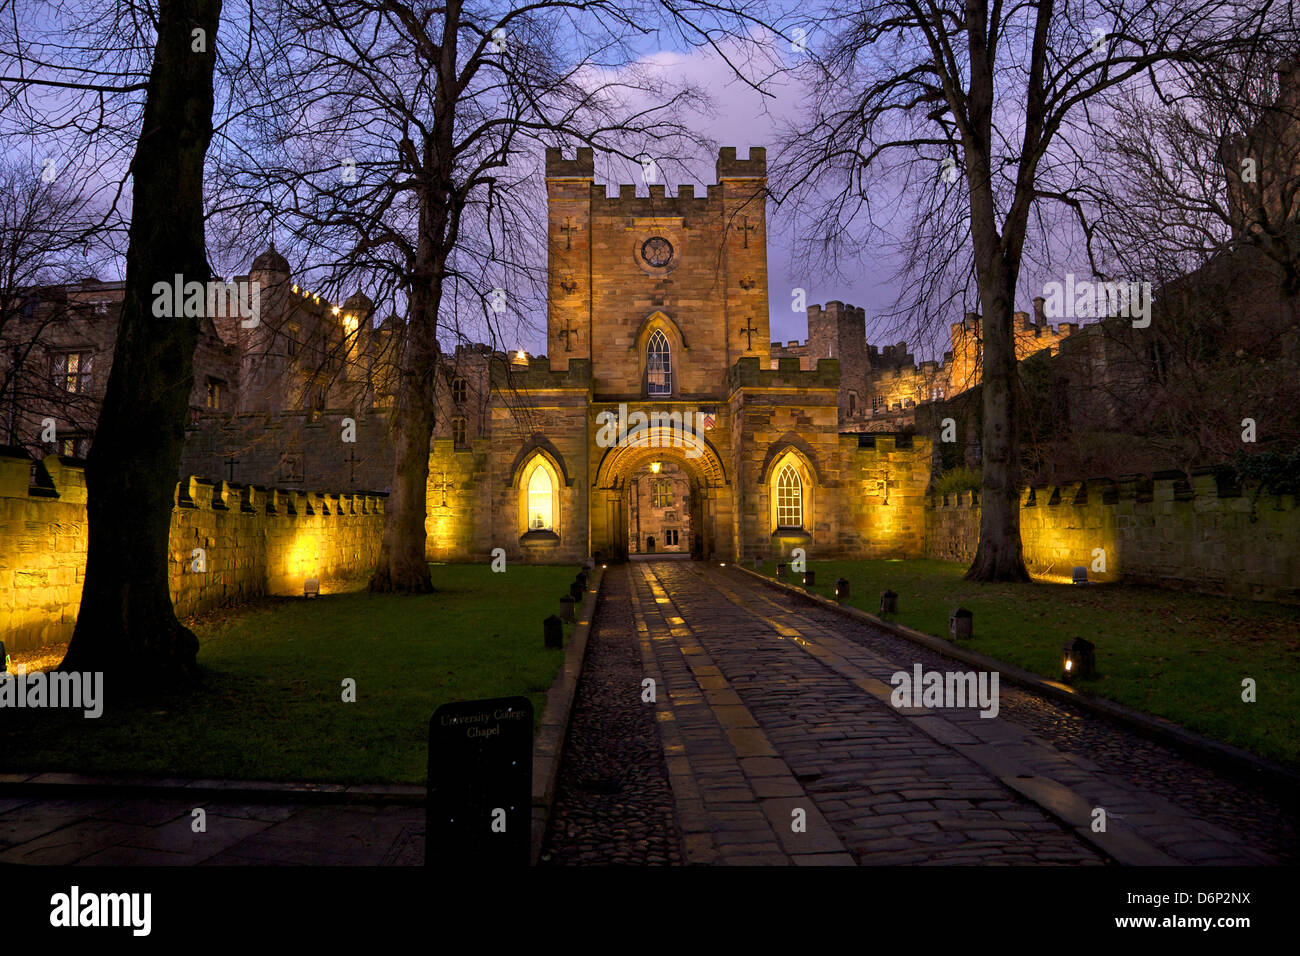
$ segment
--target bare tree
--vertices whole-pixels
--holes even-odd
[[[213,125],[213,71],[221,0],[159,0],[157,9],[130,6],[104,14],[110,35],[121,38],[126,52],[117,57],[95,47],[106,35],[92,31],[51,39],[36,50],[17,33],[5,53],[4,92],[35,129],[63,131],[69,138],[102,132],[118,139],[139,128],[130,170],[133,184],[124,296],[111,373],[87,467],[89,548],[80,610],[63,669],[102,671],[121,688],[154,690],[195,677],[198,639],[177,620],[171,601],[168,576],[172,499],[193,380],[193,356],[199,330],[199,317],[158,317],[153,310],[155,283],[178,275],[205,282],[210,276],[204,240],[203,169]],[[134,73],[142,41],[153,37],[140,125],[132,123],[137,107],[130,96],[142,87]],[[51,89],[74,93],[52,120],[48,114]]]
[[[0,430],[4,443],[37,452],[50,450],[44,422],[54,419],[60,432],[90,434],[99,407],[80,388],[59,388],[52,375],[51,354],[67,324],[91,319],[89,309],[70,302],[60,286],[84,275],[89,266],[83,255],[91,233],[100,223],[100,217],[91,215],[91,202],[69,180],[43,176],[44,170],[37,163],[9,162],[0,167]],[[68,374],[64,384],[83,381],[80,368]]]
[[[806,67],[814,94],[810,118],[789,136],[775,180],[783,194],[802,204],[818,227],[807,238],[829,258],[851,243],[885,234],[901,199],[911,203],[906,294],[913,316],[951,315],[950,303],[978,301],[982,314],[983,483],[980,540],[968,577],[978,580],[1027,580],[1019,533],[1020,415],[1013,321],[1014,303],[1028,247],[1051,254],[1052,205],[1058,204],[1086,235],[1092,224],[1079,190],[1099,149],[1094,140],[1123,118],[1108,108],[1113,96],[1132,84],[1157,84],[1162,72],[1202,63],[1257,44],[1264,29],[1291,30],[1269,3],[1150,0],[1066,3],[1050,0],[1005,6],[999,0],[868,0],[837,16],[830,38]]]
[[[689,134],[673,114],[693,101],[693,91],[674,88],[637,67],[629,38],[645,35],[654,4],[602,0],[425,4],[408,0],[288,0],[276,28],[282,40],[265,72],[269,104],[251,119],[264,146],[231,182],[264,198],[264,211],[291,229],[297,249],[337,285],[367,282],[376,301],[393,302],[406,316],[400,321],[391,432],[395,452],[381,553],[371,590],[420,592],[432,589],[425,554],[425,510],[436,382],[444,338],[471,339],[471,329],[502,347],[518,348],[521,323],[541,311],[545,288],[545,205],[539,172],[543,146],[590,146],[626,157],[668,158]]]

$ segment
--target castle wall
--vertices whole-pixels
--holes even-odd
[[[846,463],[846,479],[841,490],[840,505],[843,510],[843,526],[838,545],[839,556],[876,559],[915,557],[923,551],[926,533],[926,492],[929,484],[931,451],[929,439],[883,435],[840,435],[841,453]]]
[[[289,492],[190,479],[179,484],[171,521],[169,581],[176,612],[182,618],[270,594],[301,594],[306,577],[317,577],[324,591],[338,583],[367,575],[377,563],[383,523],[383,496]],[[87,548],[86,489],[83,468],[50,455],[42,464],[54,487],[30,489],[32,461],[0,455],[0,638],[14,651],[70,640],[80,602]],[[194,572],[195,548],[205,550],[206,571]]]
[[[1027,491],[1022,499],[1021,532],[1026,562],[1032,573],[1068,578],[1074,566],[1088,567],[1091,580],[1117,580],[1234,594],[1265,600],[1300,603],[1300,511],[1293,496],[1264,496],[1252,505],[1250,494],[1220,495],[1213,474],[1196,475],[1190,485],[1176,478],[1157,478],[1147,487],[1140,480],[1091,482]],[[973,493],[936,499],[926,513],[925,556],[943,560],[972,561],[978,541],[980,507]],[[1105,550],[1105,574],[1093,571],[1097,548]]]

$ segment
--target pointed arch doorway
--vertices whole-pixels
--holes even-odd
[[[591,502],[592,550],[617,561],[648,552],[649,538],[654,537],[655,555],[679,554],[707,560],[727,559],[732,551],[732,491],[719,456],[708,443],[666,428],[648,428],[644,443],[607,448],[597,467]],[[669,487],[656,489],[654,480],[669,480]],[[655,490],[661,491],[660,506],[655,505]]]

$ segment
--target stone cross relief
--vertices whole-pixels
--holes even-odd
[[[739,331],[747,336],[747,344],[746,349],[747,351],[752,350],[752,335],[759,331],[752,323],[752,318],[746,320],[749,324],[745,327],[742,327]]]
[[[565,217],[563,224],[560,226],[560,230],[565,233],[566,243],[566,249],[572,249],[571,243],[572,234],[578,227],[572,226],[571,217]]]
[[[565,351],[569,352],[573,351],[573,338],[577,336],[579,332],[577,328],[570,325],[566,317],[564,326],[556,333],[565,340]]]
[[[748,217],[744,216],[741,228],[743,236],[743,248],[749,248],[749,233],[756,230],[758,228],[749,224]]]
[[[433,489],[441,491],[441,503],[438,507],[447,508],[446,495],[447,489],[455,489],[455,484],[448,481],[446,473],[438,473],[439,483],[432,485]]]

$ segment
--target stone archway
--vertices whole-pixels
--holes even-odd
[[[593,554],[598,551],[615,560],[626,559],[628,552],[628,482],[655,461],[670,462],[680,467],[689,479],[692,537],[692,556],[696,558],[730,560],[733,549],[733,520],[732,489],[720,456],[708,441],[671,426],[653,426],[638,433],[637,440],[606,449],[598,465],[592,491],[590,521]]]

